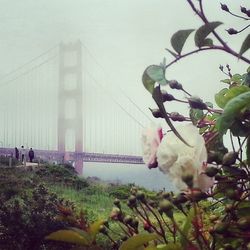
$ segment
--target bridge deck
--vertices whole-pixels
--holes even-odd
[[[138,156],[123,155],[115,154],[90,153],[88,152],[64,152],[49,150],[34,150],[35,154],[35,157],[38,158],[49,161],[55,161],[59,162],[68,161],[82,160],[84,162],[92,162],[113,163],[137,164],[144,164],[142,157]],[[0,155],[14,155],[14,149],[10,148],[0,148]]]

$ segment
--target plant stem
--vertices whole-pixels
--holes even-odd
[[[217,39],[223,46],[223,48],[222,50],[244,61],[249,64],[250,64],[250,60],[244,57],[231,49],[227,44],[218,34],[214,29],[212,32],[213,34]],[[200,11],[196,9],[192,1],[193,0],[187,0],[187,1],[193,10],[201,19],[204,23],[204,24],[208,24],[209,22],[204,13],[202,6],[202,0],[199,0],[201,10]]]
[[[165,235],[165,231],[160,220],[156,214],[150,206],[146,203],[145,205],[154,216],[158,222],[159,225],[163,236],[163,238],[166,244],[168,243],[168,242]]]

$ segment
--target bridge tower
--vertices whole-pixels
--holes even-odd
[[[64,160],[69,160],[67,158],[66,145],[66,135],[68,130],[73,131],[75,140],[74,144],[75,148],[75,159],[74,157],[75,167],[76,171],[82,175],[83,161],[78,155],[83,152],[83,125],[82,90],[82,58],[81,41],[76,42],[67,44],[63,43],[60,44],[59,53],[59,76],[58,99],[58,151],[66,153],[65,154]],[[74,103],[74,116],[70,118],[66,111],[67,105],[69,101]],[[72,60],[67,60],[70,58]]]

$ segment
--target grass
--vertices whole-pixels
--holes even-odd
[[[48,187],[51,191],[55,193],[60,197],[73,202],[76,206],[77,213],[82,210],[86,211],[88,216],[92,220],[101,219],[107,219],[113,206],[113,202],[114,198],[110,196],[106,191],[105,193],[105,188],[100,186],[92,186],[78,191],[72,188],[70,188],[64,185],[49,185]]]

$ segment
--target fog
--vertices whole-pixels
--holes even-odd
[[[83,47],[83,81],[86,85],[83,95],[84,103],[83,116],[87,124],[84,128],[84,150],[91,152],[120,153],[140,155],[140,135],[143,127],[149,125],[152,119],[148,107],[155,108],[151,97],[142,85],[141,78],[144,69],[151,64],[159,64],[165,56],[167,63],[174,59],[166,52],[165,48],[171,48],[170,42],[171,34],[180,29],[197,28],[203,24],[194,14],[185,0],[76,0],[72,1],[68,0],[0,0],[1,5],[0,14],[0,33],[1,39],[0,50],[1,60],[0,75],[0,100],[1,104],[0,113],[3,118],[1,123],[0,141],[3,146],[10,147],[19,146],[23,144],[28,147],[51,149],[57,148],[57,111],[58,54],[56,48],[61,42],[66,43],[81,40]],[[215,93],[224,86],[219,81],[225,77],[218,69],[219,65],[230,64],[233,73],[244,73],[248,65],[227,54],[215,50],[198,54],[177,63],[167,70],[166,75],[167,79],[178,79],[189,92],[200,97],[206,101],[213,101]],[[240,29],[245,25],[244,21],[235,18],[220,10],[220,1],[216,0],[212,1],[206,0],[203,6],[210,21],[220,20],[226,25],[221,25],[218,29],[231,47],[239,51],[242,42],[249,32],[247,30],[236,36],[227,36],[226,28]],[[242,5],[249,8],[249,0],[240,1],[230,0],[223,1],[234,12],[240,13],[239,6]],[[188,107],[170,103],[167,111],[178,111],[185,114]],[[186,52],[194,47],[192,35],[184,48]],[[49,52],[21,68],[19,67],[51,48]],[[73,137],[68,137],[68,147],[69,151],[74,146]],[[69,115],[75,112],[69,104],[68,111]],[[249,58],[249,51],[244,55]],[[179,98],[185,98],[182,93]]]

